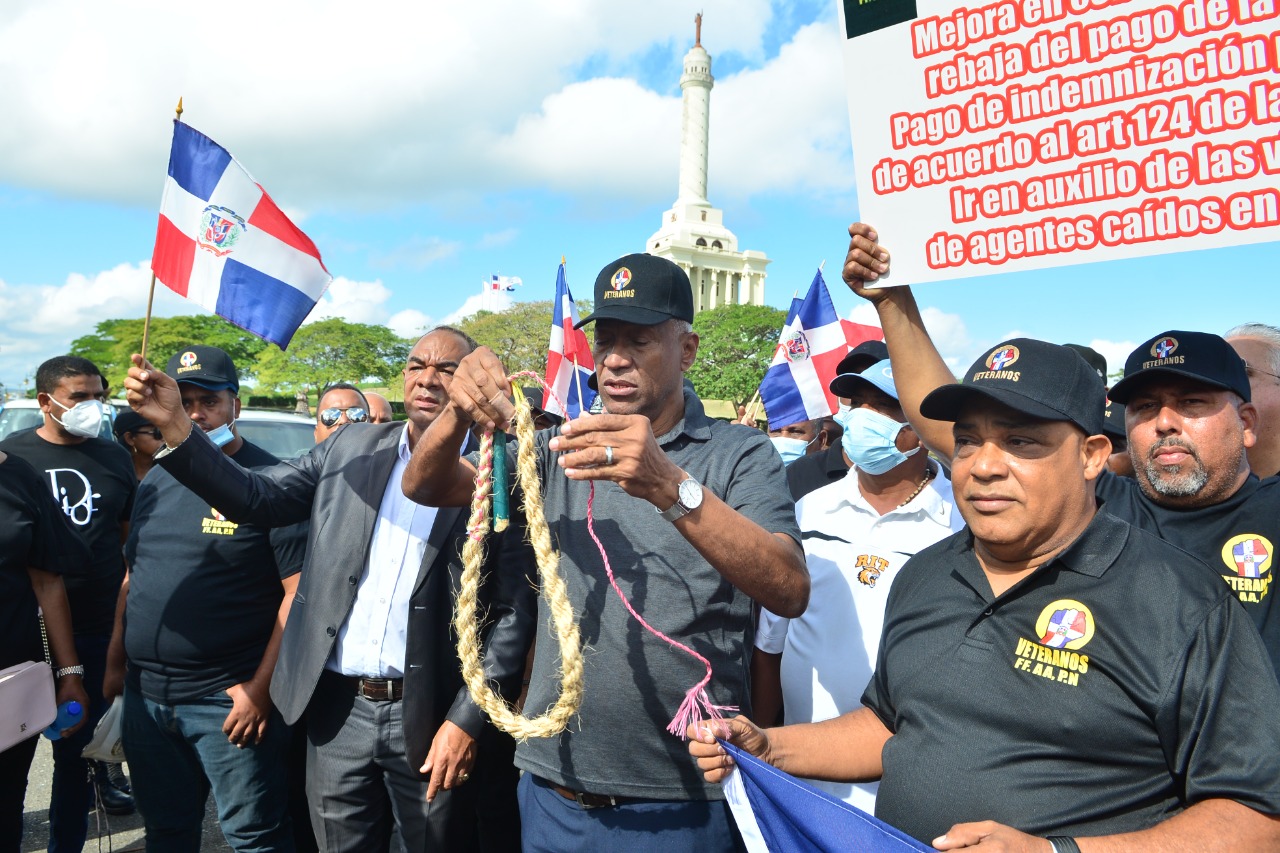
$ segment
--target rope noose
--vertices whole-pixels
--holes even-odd
[[[496,726],[522,742],[531,737],[549,737],[561,733],[580,706],[582,698],[583,664],[579,629],[559,570],[559,556],[551,544],[537,471],[532,413],[523,393],[514,394],[518,454],[517,473],[524,497],[524,508],[538,569],[540,590],[549,607],[560,650],[561,668],[560,694],[555,704],[539,717],[524,716],[494,691],[484,673],[479,632],[478,599],[484,555],[484,540],[490,529],[490,507],[494,477],[493,432],[487,430],[480,440],[480,454],[466,540],[462,553],[464,568],[455,609],[454,622],[463,677],[472,698]],[[512,380],[524,374],[514,374]]]

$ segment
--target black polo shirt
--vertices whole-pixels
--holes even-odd
[[[786,471],[788,485],[792,498],[797,501],[804,495],[844,478],[850,469],[844,458],[841,443],[837,443],[820,452],[804,456],[787,466]]]
[[[895,735],[886,744],[876,815],[921,840],[933,839],[957,823],[990,819],[1036,835],[1102,835],[1147,829],[1202,799],[1229,798],[1268,814],[1280,815],[1280,685],[1266,671],[1266,654],[1257,633],[1213,570],[1183,551],[1100,511],[1082,535],[1064,552],[996,599],[973,551],[972,535],[967,529],[921,552],[902,569],[889,594],[876,672],[862,699]]]
[[[1160,506],[1146,497],[1135,480],[1115,476],[1107,472],[1098,480],[1098,493],[1105,510],[1190,552],[1213,567],[1239,599],[1261,633],[1275,671],[1280,675],[1280,609],[1273,608],[1274,550],[1280,543],[1280,479],[1272,478],[1261,481],[1251,475],[1235,494],[1214,506],[1191,509],[1177,509]]]

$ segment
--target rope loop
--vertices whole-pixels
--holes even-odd
[[[514,396],[517,445],[517,475],[523,493],[528,532],[536,557],[540,591],[548,605],[560,652],[560,692],[556,702],[542,715],[527,718],[496,692],[484,672],[481,647],[478,601],[484,555],[484,541],[490,530],[490,510],[495,477],[494,438],[492,430],[487,430],[481,438],[479,459],[466,540],[462,552],[464,568],[455,605],[454,623],[462,674],[471,697],[497,727],[522,742],[532,737],[552,737],[562,732],[581,705],[583,688],[583,661],[580,633],[559,567],[559,554],[553,549],[545,515],[535,453],[533,419],[527,399],[518,390]],[[541,383],[541,377],[528,371],[508,377],[513,382],[518,378],[529,375]]]

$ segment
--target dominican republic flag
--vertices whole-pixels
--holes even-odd
[[[848,350],[847,340],[824,280],[819,270],[793,319],[784,327],[773,361],[761,383],[759,391],[772,430],[797,422],[830,415],[836,411],[837,401],[828,386],[836,374],[836,367]]]
[[[589,345],[584,331],[573,328],[580,319],[567,283],[563,262],[557,272],[556,291],[545,380],[553,394],[544,393],[543,409],[549,413],[573,420],[590,408],[598,393],[588,388],[588,381],[595,368]],[[569,410],[563,411],[561,403]]]
[[[223,147],[184,123],[176,120],[152,263],[155,277],[171,290],[283,349],[332,281],[313,242],[284,215],[267,193]]]
[[[749,853],[767,853],[781,851],[788,853],[834,853],[848,851],[863,853],[931,853],[933,849],[855,807],[788,774],[731,745],[720,741],[736,762],[736,769],[724,783],[726,798]]]
[[[518,277],[510,277],[493,274],[488,284],[488,289],[495,292],[502,291],[514,291],[516,285],[522,285],[522,280]]]

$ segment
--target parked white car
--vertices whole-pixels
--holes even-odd
[[[314,423],[311,418],[286,411],[243,408],[236,425],[240,435],[280,459],[291,459],[301,455],[314,446]],[[43,423],[43,417],[37,401],[30,399],[20,399],[7,402],[0,411],[0,441],[14,433],[38,427]],[[112,439],[112,425],[116,411],[127,407],[122,400],[112,400],[104,419],[98,436]]]

